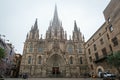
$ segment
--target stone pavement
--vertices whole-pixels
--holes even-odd
[[[104,80],[101,78],[30,78],[26,79],[20,78],[6,78],[3,80]],[[1,79],[0,78],[0,80],[1,80]]]

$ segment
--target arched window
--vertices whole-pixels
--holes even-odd
[[[38,58],[38,64],[41,64],[41,60],[42,60],[40,55]]]
[[[29,46],[29,52],[32,52],[33,50],[33,46],[32,42]]]
[[[73,50],[72,45],[69,45],[68,50],[69,53],[73,53]]]
[[[70,57],[70,64],[73,64],[73,57]]]
[[[82,50],[79,46],[79,52],[77,53],[82,53]]]
[[[31,64],[32,60],[31,56],[28,56],[28,64]]]
[[[83,64],[82,57],[80,57],[80,64]]]

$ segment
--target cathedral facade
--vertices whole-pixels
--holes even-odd
[[[26,73],[30,76],[28,77],[79,77],[83,76],[87,71],[88,73],[87,61],[85,55],[85,51],[84,44],[85,46],[84,38],[80,30],[77,26],[76,21],[74,21],[74,28],[72,36],[72,38],[68,39],[67,38],[67,33],[63,28],[61,22],[58,17],[57,9],[55,6],[54,16],[49,26],[47,31],[46,32],[46,36],[44,40],[41,35],[40,39],[39,36],[39,31],[37,23],[37,18],[34,25],[31,29],[29,33],[27,34],[25,43],[24,44],[23,54],[21,63],[20,68],[20,74]]]

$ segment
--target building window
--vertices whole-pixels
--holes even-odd
[[[110,39],[109,35],[107,34],[108,41]]]
[[[70,64],[73,64],[73,57],[70,57]]]
[[[89,59],[91,63],[92,61],[92,57],[90,55]]]
[[[101,33],[99,33],[99,36],[101,36]]]
[[[116,46],[118,45],[118,41],[116,36],[115,38],[112,39],[113,45]]]
[[[113,30],[113,26],[111,24],[109,28],[110,32],[114,31]]]
[[[78,50],[78,53],[82,53],[82,49],[80,47]]]
[[[100,43],[101,45],[104,44],[103,37],[101,40],[100,38]]]
[[[42,60],[40,55],[38,58],[38,64],[41,64],[41,60]]]
[[[29,49],[29,52],[32,52],[33,50],[33,46],[31,42]]]
[[[90,55],[91,53],[91,51],[89,47],[88,52]]]
[[[72,45],[69,45],[68,50],[69,53],[73,53]]]
[[[106,56],[107,56],[107,53],[106,48],[103,48],[102,51],[103,55]]]
[[[31,56],[28,56],[28,64],[31,64],[32,59]]]
[[[93,70],[94,69],[92,63],[91,66],[91,70]]]
[[[94,44],[93,47],[94,47],[94,51],[98,50],[97,49],[96,44]]]
[[[38,50],[38,52],[43,52],[43,48],[39,47]]]
[[[93,38],[93,43],[95,41]]]
[[[109,44],[110,51],[113,52],[112,46],[110,45]]]
[[[95,53],[95,57],[97,61],[99,58],[99,57],[98,53]]]
[[[80,64],[83,64],[83,61],[81,56],[80,59]]]

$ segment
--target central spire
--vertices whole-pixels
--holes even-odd
[[[55,5],[54,18],[53,16],[52,26],[56,27],[60,26],[59,18],[58,17],[57,6]]]

